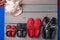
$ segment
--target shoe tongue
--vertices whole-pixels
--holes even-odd
[[[40,25],[40,21],[37,20],[35,24],[38,25]]]
[[[37,27],[40,27],[41,23],[40,19],[37,19],[34,24],[36,28]]]
[[[48,17],[45,17],[43,20],[43,25],[49,24],[47,23],[50,21]]]
[[[54,25],[56,25],[56,18],[52,18],[51,20],[51,24]]]
[[[12,29],[16,29],[16,25],[15,27],[13,24]]]
[[[33,23],[32,19],[29,19],[28,22],[29,25],[32,25]]]
[[[7,25],[6,28],[9,29],[12,27],[9,25]]]
[[[23,30],[24,29],[26,29],[26,24],[24,22],[22,25]]]
[[[34,23],[31,21],[27,24],[32,25]]]
[[[17,24],[17,29],[20,30],[22,26],[22,24],[20,23]]]

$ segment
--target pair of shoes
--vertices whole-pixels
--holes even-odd
[[[52,17],[51,21],[48,17],[44,17],[43,22],[42,20],[43,32],[42,30],[43,34],[43,36],[42,34],[43,38],[47,39],[51,39],[54,38],[56,30],[56,26],[57,22],[55,21],[57,21],[55,17]]]
[[[6,28],[6,35],[9,37],[15,37],[16,31],[16,26],[12,25],[14,26],[7,25]]]
[[[33,37],[37,37],[35,38],[39,37],[40,33],[41,23],[41,21],[38,17],[34,22],[33,18],[29,18],[27,22],[27,26],[26,27],[28,35],[28,36],[32,38]]]
[[[26,24],[24,23],[18,23],[17,26],[17,36],[20,37],[26,37]]]

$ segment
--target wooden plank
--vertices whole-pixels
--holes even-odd
[[[23,4],[57,4],[57,0],[23,0]]]
[[[7,13],[5,15],[5,23],[26,23],[29,17],[30,18],[35,18],[33,19],[40,18],[41,20],[46,16],[47,16],[51,18],[52,17],[56,17],[57,19],[57,12],[53,13],[23,13],[20,15],[16,17],[14,17],[10,15]]]
[[[57,11],[57,5],[23,5],[23,11]]]

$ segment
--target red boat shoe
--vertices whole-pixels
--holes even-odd
[[[28,36],[32,38],[34,35],[34,31],[33,27],[34,21],[32,18],[29,18],[27,22],[27,30]]]
[[[34,23],[34,37],[37,37],[35,38],[39,37],[40,33],[41,24],[41,20],[38,18],[37,18]]]

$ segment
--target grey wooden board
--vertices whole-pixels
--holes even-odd
[[[23,11],[57,11],[57,5],[22,5],[23,9]]]
[[[11,15],[7,13],[5,15],[5,23],[26,23],[29,17],[30,18],[35,18],[33,19],[40,18],[41,20],[46,16],[50,17],[48,18],[56,17],[57,19],[57,12],[53,12],[55,13],[23,13],[20,15],[16,17],[14,17]]]
[[[29,12],[27,11],[32,12],[36,12],[47,11],[57,11],[57,5],[26,5],[28,4],[24,5],[25,4],[22,5],[23,11],[24,12]]]
[[[57,0],[23,0],[23,4],[57,4]]]

